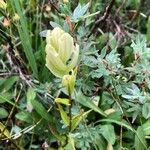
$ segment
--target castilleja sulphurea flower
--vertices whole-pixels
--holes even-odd
[[[46,37],[46,49],[45,47],[46,55],[46,65],[49,70],[56,76],[61,78],[65,75],[69,74],[69,73],[77,64],[79,53],[79,45],[77,44],[74,45],[73,37],[69,34],[64,31],[58,27],[57,27],[52,30],[53,31],[48,30]]]

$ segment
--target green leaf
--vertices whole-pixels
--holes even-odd
[[[2,95],[0,95],[0,101],[3,102],[7,102],[12,105],[17,107],[18,109],[19,107],[18,108],[16,104],[15,106],[15,102],[14,104],[13,102]]]
[[[61,105],[59,104],[57,104],[61,115],[61,117],[64,123],[68,126],[69,126],[69,118],[66,113],[63,109]]]
[[[4,81],[2,85],[1,84],[0,89],[2,89],[2,93],[3,93],[11,89],[14,84],[18,79],[18,76],[13,76],[11,77],[10,77]]]
[[[61,25],[58,24],[58,23],[51,21],[50,20],[50,24],[53,28],[57,27],[62,28]]]
[[[106,142],[105,142],[103,137],[99,135],[100,136],[96,136],[94,140],[94,142],[98,148],[98,150],[106,150]]]
[[[109,33],[109,37],[110,41],[109,46],[110,44],[111,49],[116,49],[118,45],[117,41],[115,37],[112,33]]]
[[[145,135],[150,135],[150,120],[147,120],[142,126],[143,130]]]
[[[25,111],[22,111],[18,113],[15,115],[16,118],[22,121],[24,121],[31,124],[33,121],[32,117],[30,113]]]
[[[55,101],[56,103],[63,104],[67,106],[71,105],[70,104],[69,99],[63,98],[56,98]]]
[[[27,92],[27,99],[29,102],[34,99],[35,99],[36,95],[36,93],[32,87],[30,87]]]
[[[0,119],[5,118],[8,116],[8,111],[7,113],[6,109],[2,108],[0,108]]]
[[[133,48],[134,54],[137,54],[141,57],[146,50],[146,39],[144,35],[138,35],[135,40],[136,41],[132,41],[131,47]]]
[[[95,111],[96,112],[97,112],[103,116],[106,117],[107,115],[102,111],[104,110],[102,110],[97,106],[93,103],[95,102],[92,102],[92,100],[90,98],[86,97],[80,92],[78,92],[77,95],[77,99],[76,100],[81,104],[84,106],[89,108]]]
[[[24,12],[23,7],[20,2],[19,0],[10,0],[12,8],[13,8],[14,13],[17,13],[19,15],[20,19],[17,25],[17,27],[21,41],[21,43],[23,47],[24,52],[28,60],[30,66],[32,70],[35,77],[37,77],[38,72],[36,62],[33,51],[31,42],[30,31],[28,29],[28,25],[26,17],[24,13],[22,12]]]
[[[149,15],[147,26],[147,41],[150,41],[150,17]]]
[[[82,120],[84,116],[88,114],[90,111],[91,113],[91,110],[86,112],[81,112],[77,115],[72,118],[71,123],[72,127],[71,125],[71,130],[72,132],[75,128],[76,130],[76,128],[79,124],[81,120]]]
[[[7,80],[3,78],[2,78],[0,78],[0,86]]]
[[[144,133],[143,128],[142,126],[139,126],[136,133],[137,133],[135,136],[135,140],[134,147],[135,145],[135,150],[143,150],[147,149],[147,142],[146,142]]]
[[[52,122],[52,117],[47,111],[45,108],[38,100],[33,99],[32,98],[31,103],[33,107],[40,116],[46,120],[50,122]]]
[[[103,135],[103,136],[107,141],[107,142],[112,144],[113,145],[115,143],[116,139],[115,135],[114,128],[111,124],[106,124],[108,125],[102,125],[100,130],[102,135]]]
[[[33,108],[32,103],[31,105],[32,102],[31,101],[35,99],[36,95],[36,94],[33,88],[31,87],[30,87],[27,92],[27,108],[29,112],[31,112]]]
[[[142,114],[145,119],[148,119],[150,116],[150,104],[148,103],[144,103],[143,107],[142,108]]]
[[[7,127],[0,122],[0,139],[3,138],[10,138],[10,133],[7,128]]]
[[[114,123],[126,128],[134,132],[135,134],[136,130],[135,132],[134,128],[131,127],[127,122],[123,120],[124,121],[119,121],[112,119],[102,119],[99,121],[97,122],[105,122]]]
[[[12,94],[8,92],[4,92],[6,93],[2,93],[0,99],[0,103],[5,103],[6,101],[6,99],[12,99]],[[2,97],[4,98],[1,98]]]
[[[76,150],[75,147],[75,142],[73,138],[69,136],[68,139],[68,143],[64,148],[64,150]]]
[[[89,3],[88,3],[84,6],[82,7],[80,3],[79,3],[77,7],[75,9],[73,13],[72,18],[74,22],[78,22],[79,19],[83,17],[83,16],[87,10],[89,6]]]

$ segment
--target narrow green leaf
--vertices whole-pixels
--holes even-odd
[[[137,133],[135,136],[135,141],[134,146],[135,144],[135,150],[143,150],[147,149],[147,141],[146,143],[144,132],[142,126],[139,126],[136,133]]]
[[[40,116],[46,120],[50,122],[52,122],[52,117],[47,111],[44,107],[38,100],[33,99],[32,98],[31,103],[33,107]]]
[[[1,78],[0,76],[0,86],[7,80],[5,78]]]
[[[64,150],[76,150],[75,147],[75,142],[73,138],[72,137],[68,137],[68,143],[64,148]]]
[[[25,111],[22,111],[18,113],[15,115],[16,118],[22,121],[24,121],[31,124],[33,121],[33,120],[30,113]]]
[[[107,141],[109,143],[113,145],[115,143],[116,139],[115,137],[114,126],[113,126],[110,124],[105,124],[107,125],[102,125],[100,130],[102,135],[103,135],[103,136]]]
[[[123,121],[118,121],[111,119],[102,119],[99,121],[97,122],[108,122],[117,124],[130,130],[134,132],[135,133],[137,131],[133,130],[135,129],[131,127],[127,122]]]
[[[150,104],[148,103],[144,103],[143,107],[142,108],[142,114],[145,119],[148,119],[150,116]]]
[[[89,108],[97,112],[105,117],[108,116],[102,111],[104,110],[102,110],[97,106],[93,103],[95,102],[91,102],[93,101],[87,97],[86,97],[80,92],[78,92],[77,95],[77,99],[76,100],[81,104],[84,106]]]
[[[56,98],[55,101],[57,103],[67,105],[67,106],[70,105],[69,99],[63,98]]]
[[[21,41],[23,48],[23,49],[28,60],[30,66],[32,70],[34,75],[35,75],[36,78],[38,73],[37,68],[36,61],[34,55],[31,43],[31,40],[28,28],[27,20],[24,13],[22,12],[25,11],[21,8],[23,8],[21,5],[19,0],[10,0],[12,8],[13,8],[14,13],[17,13],[19,15],[20,19],[17,25],[17,27]]]
[[[106,143],[103,137],[99,135],[100,136],[96,136],[94,142],[98,148],[97,150],[106,150]]]
[[[36,94],[33,88],[30,87],[27,92],[27,100],[30,101],[33,99],[35,99],[36,95]]]
[[[91,110],[86,112],[81,112],[77,115],[72,118],[71,123],[72,125],[71,130],[72,132],[75,128],[76,130],[76,128],[79,124],[85,115],[87,115],[90,111],[91,113]]]
[[[147,24],[147,41],[150,41],[150,16],[149,16]]]
[[[143,130],[145,135],[150,135],[150,120],[147,120],[142,126]]]
[[[2,93],[7,91],[12,88],[13,84],[18,80],[18,77],[17,76],[14,76],[10,77],[4,81],[2,85],[1,84],[0,89],[2,89]]]
[[[12,99],[12,93],[6,92],[4,93],[2,93],[1,96],[2,97],[4,98],[0,98],[0,104],[3,103],[7,102],[6,101],[5,99]]]
[[[0,95],[0,102],[7,102],[12,105],[15,106],[15,102],[14,104],[13,102],[2,95]]]
[[[0,121],[0,136],[1,134],[0,139],[3,138],[10,138],[10,133],[6,127],[7,126],[3,125]]]
[[[31,101],[35,99],[36,95],[36,94],[33,88],[31,87],[30,87],[27,92],[27,108],[29,112],[32,112],[33,107],[31,103],[33,103]]]
[[[59,104],[57,104],[61,115],[61,117],[64,123],[68,126],[69,124],[69,118],[66,113],[63,109],[61,105]]]

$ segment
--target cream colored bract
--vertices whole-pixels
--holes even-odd
[[[79,50],[79,45],[76,44],[74,47],[74,44],[73,39],[70,34],[69,34],[65,32],[61,29],[58,26],[51,31],[50,30],[47,32],[46,41],[47,42],[46,47],[46,65],[51,72],[56,76],[61,78],[65,75],[69,73],[76,65],[78,60]]]

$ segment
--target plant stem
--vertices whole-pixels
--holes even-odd
[[[71,132],[72,124],[72,110],[71,112],[72,106],[72,101],[70,89],[68,87],[69,99],[70,104],[69,107],[69,132]]]

